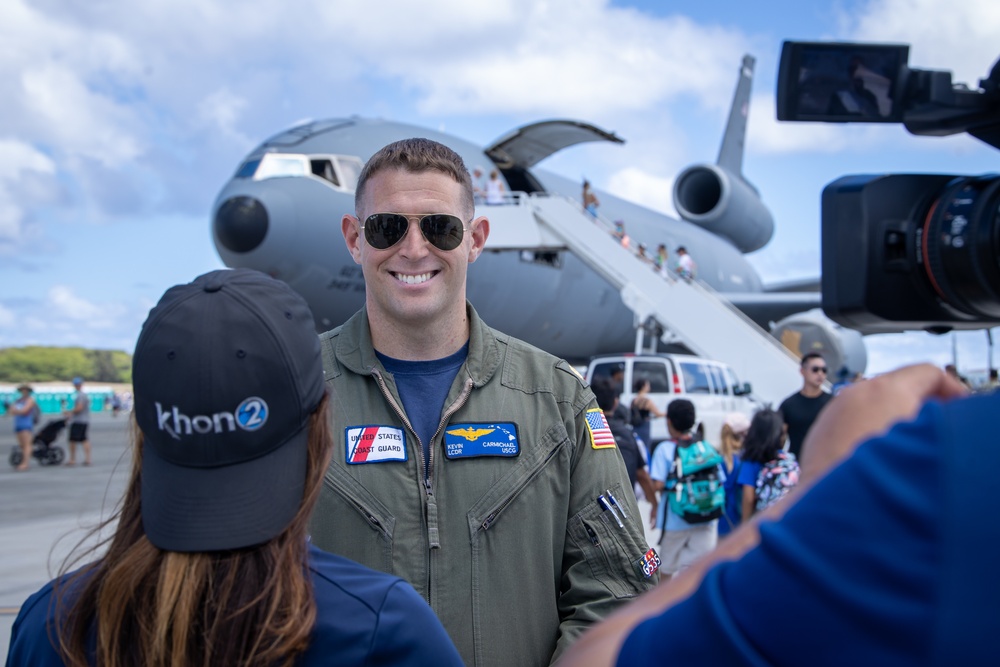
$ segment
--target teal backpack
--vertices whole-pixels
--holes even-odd
[[[695,524],[708,522],[717,519],[722,515],[725,503],[725,489],[720,473],[720,465],[723,460],[721,454],[709,443],[703,440],[695,441],[679,440],[675,449],[673,466],[664,485],[669,493],[669,508],[686,522]]]

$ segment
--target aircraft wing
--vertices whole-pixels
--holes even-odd
[[[798,293],[821,292],[821,284],[820,277],[816,277],[795,279],[765,284],[763,290],[767,293],[780,293],[789,292]]]
[[[777,321],[796,313],[821,307],[821,296],[819,292],[785,292],[781,293],[771,292],[725,292],[720,295],[743,312],[757,323],[767,328],[767,323]]]
[[[621,144],[625,141],[616,135],[584,122],[568,120],[550,120],[525,125],[510,132],[494,142],[484,151],[502,168],[518,167],[529,168],[549,156],[567,147],[581,143],[595,141],[606,141]]]

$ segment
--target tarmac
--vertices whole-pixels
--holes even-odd
[[[89,435],[92,446],[92,466],[82,466],[82,453],[77,446],[77,466],[42,466],[33,458],[28,471],[17,473],[9,464],[9,455],[16,443],[11,418],[0,418],[0,505],[3,509],[0,515],[0,663],[6,663],[11,628],[23,601],[57,574],[66,557],[102,519],[110,515],[125,489],[130,471],[129,434],[130,417],[125,412],[116,417],[104,412],[92,414]],[[55,443],[66,451],[68,430],[64,430]]]
[[[96,541],[89,531],[110,515],[124,492],[130,471],[129,432],[130,416],[125,412],[114,418],[108,413],[92,413],[89,434],[93,449],[92,466],[82,466],[82,453],[78,446],[76,466],[41,466],[33,457],[29,471],[18,473],[9,465],[9,455],[16,443],[10,418],[0,418],[0,506],[3,510],[0,520],[0,663],[6,663],[12,625],[24,600],[58,574],[67,556],[81,545],[85,548]],[[54,444],[66,449],[68,430],[64,430]],[[641,515],[648,518],[650,505],[643,500],[640,504]],[[647,527],[646,534],[653,546],[658,535]],[[99,556],[99,552],[90,554],[81,562],[88,562]]]

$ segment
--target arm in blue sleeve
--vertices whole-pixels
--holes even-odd
[[[403,665],[434,667],[462,667],[463,663],[455,647],[439,620],[430,607],[409,584],[400,581],[389,590],[379,611],[379,622],[374,634],[369,664],[373,667]]]
[[[938,502],[944,485],[939,427],[940,406],[931,404],[914,422],[899,424],[886,435],[862,444],[853,456],[815,485],[780,521],[760,524],[760,544],[737,561],[721,563],[712,569],[692,597],[637,626],[623,644],[617,665],[640,664],[654,656],[669,656],[671,664],[788,665],[834,665],[853,664],[906,665],[921,664],[929,653],[941,556],[940,539],[943,516]]]

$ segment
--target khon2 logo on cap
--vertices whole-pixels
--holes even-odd
[[[182,435],[234,432],[237,427],[246,431],[256,431],[263,427],[269,417],[269,408],[265,400],[255,396],[246,398],[239,404],[234,412],[218,412],[211,415],[186,415],[175,405],[165,411],[159,402],[155,402],[158,429],[166,432],[173,438],[179,440]]]

